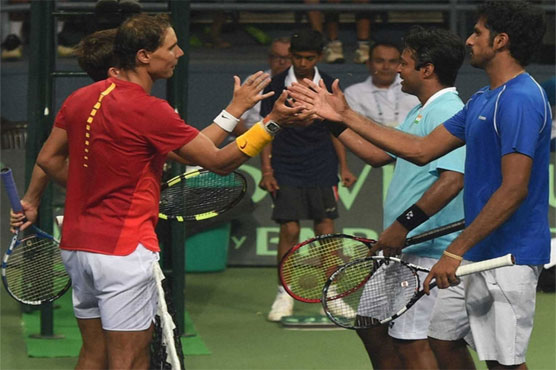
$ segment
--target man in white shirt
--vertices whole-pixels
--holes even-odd
[[[291,65],[291,60],[289,51],[290,45],[289,37],[281,37],[273,40],[269,48],[268,61],[269,69],[264,72],[269,73],[272,77],[288,69]],[[261,105],[260,100],[258,103],[244,113],[234,131],[236,136],[241,134],[258,122],[262,120],[260,113]]]
[[[370,48],[368,61],[366,62],[370,75],[365,81],[349,86],[345,91],[345,96],[352,109],[376,122],[380,123],[386,126],[394,127],[403,121],[409,111],[419,103],[418,99],[414,96],[401,91],[401,80],[397,72],[400,61],[400,52],[397,46],[391,43],[383,42],[375,42]]]

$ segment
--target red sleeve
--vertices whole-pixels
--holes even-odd
[[[54,126],[63,129],[67,131],[67,126],[65,113],[66,111],[66,103],[64,102],[63,106],[57,114],[55,119]]]
[[[191,141],[199,134],[199,130],[185,123],[175,111],[171,107],[168,103],[162,100],[157,100],[147,111],[145,135],[147,139],[159,153],[165,154],[180,148]]]

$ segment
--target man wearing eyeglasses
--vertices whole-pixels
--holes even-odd
[[[271,77],[277,75],[286,70],[291,66],[291,61],[289,53],[290,43],[289,37],[281,37],[273,40],[268,51],[268,61],[269,69],[264,72],[269,73]],[[263,119],[260,113],[261,109],[261,105],[260,101],[258,103],[244,113],[241,117],[240,121],[234,130],[234,135],[236,136],[242,134],[255,124]]]
[[[300,220],[312,220],[315,235],[334,233],[334,219],[338,217],[337,202],[338,168],[340,169],[341,179],[344,186],[351,186],[357,178],[348,170],[344,146],[328,131],[326,121],[319,120],[309,126],[298,130],[283,129],[276,136],[272,147],[261,153],[261,161],[262,179],[258,185],[270,193],[274,201],[272,217],[280,226],[277,258],[278,262],[286,252],[299,241]],[[279,93],[294,82],[300,82],[307,78],[317,83],[322,79],[328,87],[332,84],[333,78],[319,70],[316,66],[321,59],[325,42],[321,32],[307,29],[294,33],[290,39],[291,45],[289,51],[292,67],[273,77],[270,85],[265,89],[265,93],[272,91]],[[280,321],[282,317],[292,315],[293,311],[293,299],[287,294],[282,286],[278,284],[278,292],[267,319],[271,321]],[[275,99],[271,97],[261,102],[261,116],[265,114],[271,109]]]

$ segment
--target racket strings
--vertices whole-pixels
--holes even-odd
[[[159,207],[159,211],[164,214],[171,217],[201,214],[202,213],[221,210],[232,202],[240,197],[244,190],[245,183],[239,175],[232,173],[226,176],[220,176],[214,173],[207,172],[190,179],[184,179],[173,183],[169,186],[161,191]]]
[[[376,260],[366,260],[347,266],[342,272],[337,275],[336,287],[341,287],[347,294],[340,299],[334,299],[333,295],[329,293],[330,289],[326,292],[327,301],[325,307],[335,321],[343,327],[368,327],[378,325],[381,321],[393,316],[405,307],[407,303],[411,300],[418,289],[418,279],[413,270],[403,264],[391,261],[387,264],[381,264],[378,269]]]
[[[369,249],[366,245],[359,241],[352,239],[341,237],[328,237],[320,239],[316,239],[308,243],[301,246],[288,255],[282,262],[280,273],[282,283],[288,287],[289,291],[302,300],[316,302],[320,301],[322,294],[322,289],[328,278],[341,266],[353,260],[367,256]]]
[[[20,241],[20,245],[14,249],[10,256],[3,273],[5,279],[9,288],[13,295],[24,301],[48,301],[62,293],[67,287],[69,283],[69,277],[65,270],[58,243],[51,239],[42,238],[37,236],[31,236]]]

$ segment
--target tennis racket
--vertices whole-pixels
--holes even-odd
[[[247,188],[247,183],[243,175],[237,172],[222,176],[207,170],[195,170],[175,177],[162,184],[159,208],[159,219],[171,219],[179,221],[202,220],[214,217],[234,207],[245,195]]]
[[[181,343],[181,339],[174,321],[175,311],[172,303],[171,296],[165,277],[158,263],[154,263],[154,273],[158,296],[157,312],[155,318],[153,337],[151,344],[151,360],[150,369],[163,370],[178,370],[185,369],[184,362],[184,356]]]
[[[321,299],[323,285],[336,269],[351,261],[367,257],[370,249],[377,241],[344,234],[325,234],[307,240],[291,248],[282,258],[279,265],[279,276],[282,284],[288,293],[296,300],[311,303],[318,303]],[[433,229],[407,239],[405,245],[408,246],[429,240],[457,231],[462,230],[465,226],[464,219],[456,222]]]
[[[39,305],[56,300],[66,292],[71,285],[71,280],[65,269],[62,259],[58,241],[47,233],[32,225],[29,229],[31,233],[16,231],[7,250],[4,255],[1,269],[2,281],[7,291],[15,300],[28,305]],[[23,212],[11,169],[3,168],[0,172],[0,176],[7,192],[12,209],[17,213]]]
[[[430,272],[430,269],[411,264],[394,257],[373,256],[351,262],[341,267],[329,277],[324,286],[321,299],[325,313],[333,323],[342,327],[352,329],[361,329],[373,327],[387,323],[403,314],[419,300],[425,293],[420,288],[420,281],[417,271]],[[462,276],[514,264],[514,257],[509,254],[504,256],[461,266],[456,270],[456,276]],[[430,284],[431,289],[436,286],[436,282]]]

